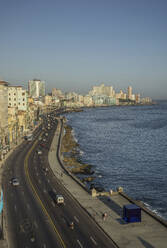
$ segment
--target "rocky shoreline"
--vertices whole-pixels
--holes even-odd
[[[64,127],[64,135],[62,139],[61,149],[61,153],[63,156],[63,163],[69,171],[77,176],[83,182],[92,182],[94,178],[93,176],[94,172],[91,165],[84,163],[83,162],[81,159],[79,147],[79,145],[76,141],[73,135],[72,128],[69,124],[68,126],[65,122]]]

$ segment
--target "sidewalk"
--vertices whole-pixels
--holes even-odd
[[[130,203],[126,198],[119,194],[111,196],[110,199],[105,197],[101,197],[101,199],[92,196],[81,186],[76,182],[79,179],[73,180],[71,176],[67,174],[61,166],[58,160],[56,155],[58,146],[58,142],[60,127],[60,121],[59,126],[55,134],[49,153],[49,162],[52,169],[57,178],[60,180],[65,187],[96,222],[104,231],[115,243],[117,247],[124,248],[161,248],[167,248],[167,228],[154,218],[142,210],[142,222],[134,223],[125,223],[122,219],[122,211],[123,205]],[[108,213],[104,221],[103,216],[102,218],[103,213]]]

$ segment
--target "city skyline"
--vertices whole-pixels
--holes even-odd
[[[94,85],[98,85],[104,82],[107,85],[112,85],[117,91],[126,89],[128,85],[132,86],[135,92],[140,92],[144,97],[149,96],[154,99],[166,99],[167,85],[166,81],[167,75],[166,66],[167,54],[166,43],[167,37],[166,30],[167,18],[166,16],[167,4],[165,0],[155,1],[144,0],[140,1],[95,1],[63,1],[59,2],[51,1],[44,2],[43,0],[34,2],[30,1],[26,2],[14,2],[6,1],[1,4],[2,13],[0,19],[0,26],[2,35],[0,46],[1,59],[0,64],[0,79],[11,83],[11,85],[26,85],[29,79],[34,78],[40,78],[46,82],[46,87],[49,93],[52,88],[58,88],[64,91],[73,91],[84,94]]]

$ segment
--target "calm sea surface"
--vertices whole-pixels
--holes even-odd
[[[95,182],[101,184],[106,190],[115,189],[119,186],[123,187],[125,193],[137,200],[141,200],[153,211],[162,217],[167,220],[167,101],[163,101],[158,104],[150,106],[119,106],[98,108],[86,109],[83,112],[66,114],[69,124],[73,127],[75,136],[80,146],[82,161],[92,165],[96,176]]]

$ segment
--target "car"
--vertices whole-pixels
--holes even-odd
[[[69,224],[70,229],[74,229],[74,222],[72,220]]]
[[[40,145],[41,147],[45,147],[46,145],[42,143]]]
[[[44,172],[48,172],[48,168],[46,167],[47,168],[44,167],[42,168]]]
[[[17,186],[20,185],[19,180],[16,178],[12,178],[10,181],[13,186]]]
[[[39,149],[37,152],[38,155],[41,155],[42,153],[41,149],[40,151]]]
[[[64,205],[64,197],[62,195],[55,193],[57,192],[53,189],[54,190],[50,190],[49,193],[50,196],[54,202],[58,205]]]
[[[56,195],[56,202],[59,206],[60,203],[60,205],[64,204],[64,197],[61,195]]]

